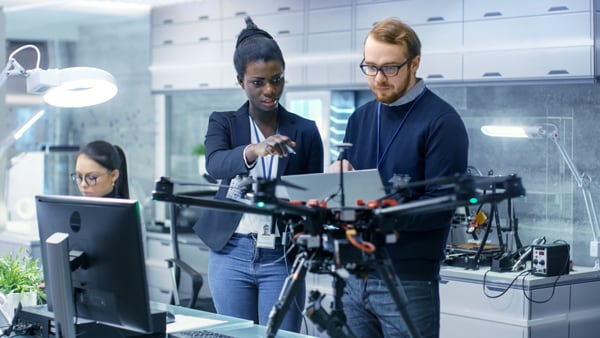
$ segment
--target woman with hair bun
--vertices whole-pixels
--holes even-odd
[[[207,171],[212,177],[223,180],[215,198],[245,201],[245,195],[236,184],[248,177],[272,179],[285,175],[323,172],[323,144],[315,122],[289,112],[280,104],[285,82],[285,63],[281,49],[269,33],[257,27],[250,18],[246,18],[246,28],[239,33],[233,59],[239,85],[245,92],[247,100],[237,111],[215,112],[211,114],[205,139]],[[287,230],[280,224],[273,225],[271,216],[229,211],[207,209],[195,225],[194,230],[211,250],[209,259],[208,278],[217,313],[252,320],[259,325],[267,325],[272,307],[276,304],[286,278],[291,272],[294,257],[289,252],[290,244],[282,243],[282,234]],[[305,300],[305,281],[301,281],[280,328],[284,330],[299,332]]]

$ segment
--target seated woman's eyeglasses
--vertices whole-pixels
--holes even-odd
[[[102,176],[108,175],[109,173],[108,172],[103,174],[98,175],[94,174],[87,174],[83,176],[80,175],[76,173],[71,173],[70,176],[72,181],[79,185],[85,180],[86,184],[89,186],[95,186],[98,178]]]
[[[392,77],[397,75],[402,67],[406,65],[410,60],[409,59],[402,63],[398,65],[387,65],[379,67],[379,66],[369,64],[365,64],[363,58],[363,62],[359,66],[361,70],[365,75],[370,76],[376,76],[380,71],[387,77]]]

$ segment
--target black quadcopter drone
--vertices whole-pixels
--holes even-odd
[[[326,330],[331,337],[355,337],[347,326],[341,303],[341,296],[346,280],[351,273],[358,276],[376,270],[387,286],[412,336],[419,337],[418,331],[411,322],[406,310],[406,297],[384,251],[376,249],[395,240],[395,231],[400,227],[399,220],[401,216],[454,210],[459,207],[487,203],[493,203],[511,198],[525,196],[525,191],[520,178],[515,175],[503,176],[476,176],[465,174],[410,183],[409,179],[399,179],[394,182],[391,193],[379,199],[359,206],[328,208],[324,201],[289,201],[276,197],[275,190],[278,185],[299,189],[303,189],[280,179],[251,179],[245,183],[256,188],[247,191],[251,204],[237,201],[200,198],[190,195],[174,193],[174,185],[193,185],[194,183],[163,177],[157,181],[153,193],[153,200],[223,210],[268,215],[291,231],[286,231],[287,238],[282,238],[298,249],[292,272],[283,287],[278,303],[273,307],[267,327],[267,337],[274,337],[298,287],[298,282],[303,280],[307,272],[332,275],[334,279],[334,300],[331,312],[327,313],[320,305],[323,296],[317,291],[311,292],[305,314],[316,324],[320,331]],[[428,186],[435,186],[439,192],[438,197],[420,200],[411,200],[413,191]],[[339,181],[343,182],[343,171]],[[340,188],[343,194],[343,183]]]

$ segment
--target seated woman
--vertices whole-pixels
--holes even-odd
[[[107,197],[129,199],[129,191],[127,173],[127,168],[125,155],[121,147],[102,140],[98,140],[89,143],[82,148],[77,155],[76,162],[75,172],[71,174],[71,178],[77,185],[82,195],[90,197]]]

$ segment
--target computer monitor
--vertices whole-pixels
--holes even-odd
[[[51,244],[46,243],[48,238],[57,233],[68,234],[68,250],[64,252],[71,257],[71,278],[75,317],[126,330],[143,333],[164,332],[164,328],[153,328],[149,301],[139,206],[136,200],[68,196],[56,195],[35,196],[40,240],[42,247],[42,260],[47,290],[53,290],[51,282],[47,277],[48,266],[55,266],[58,262],[51,261],[47,249]],[[53,298],[49,293],[48,308],[52,312]],[[79,257],[78,264],[73,265],[73,257]]]

